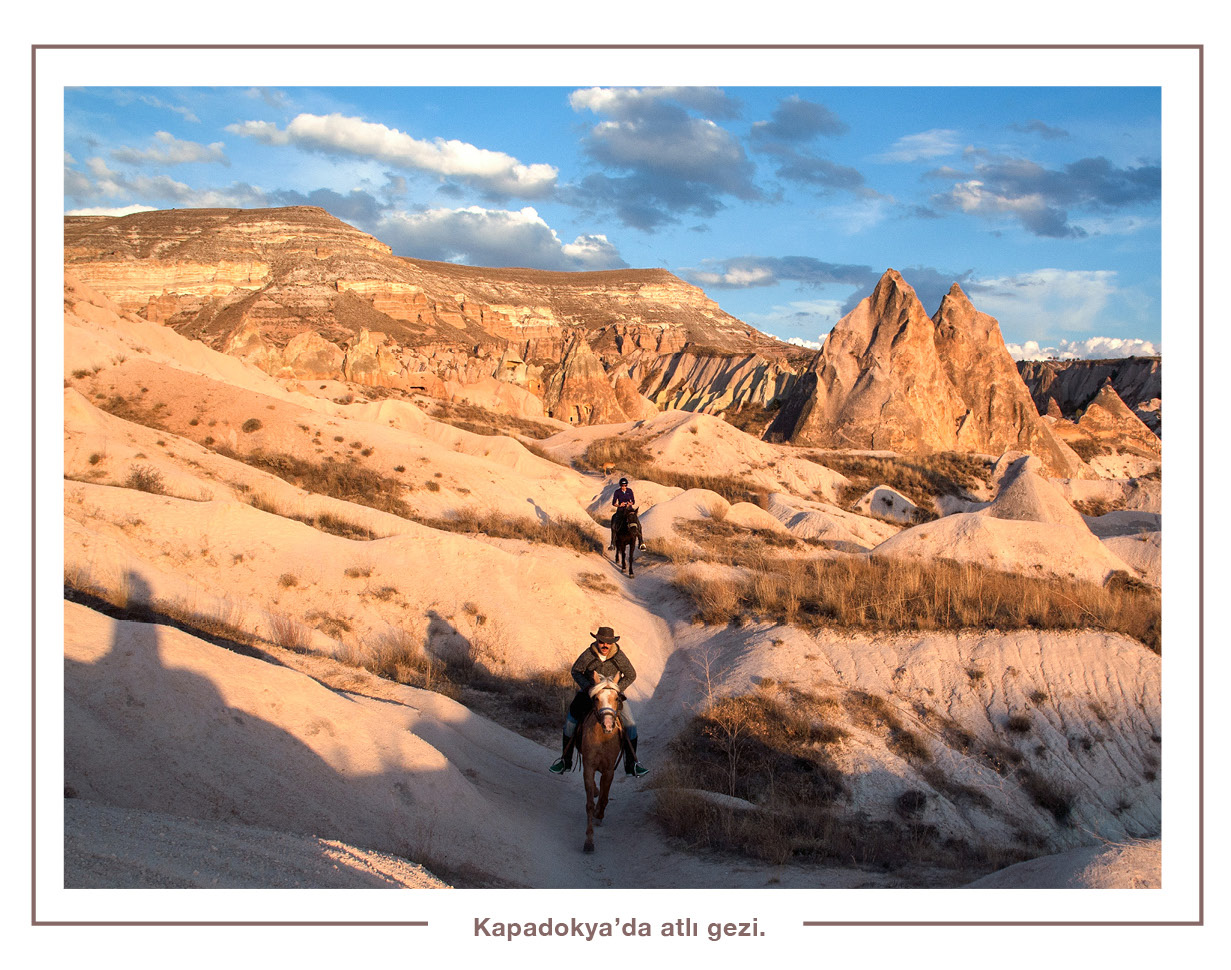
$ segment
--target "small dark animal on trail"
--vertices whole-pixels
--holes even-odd
[[[626,570],[631,579],[634,575],[633,565],[636,548],[643,547],[642,532],[636,507],[624,507],[615,511],[615,561],[622,571]]]
[[[609,790],[623,751],[623,727],[619,718],[623,697],[618,687],[619,673],[612,679],[603,678],[594,671],[595,685],[590,690],[594,708],[578,728],[578,748],[580,752],[586,793],[587,828],[584,852],[594,852],[593,832],[595,824],[601,825],[608,802]],[[599,782],[595,781],[595,774],[599,774]]]

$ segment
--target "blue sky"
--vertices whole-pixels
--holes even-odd
[[[65,211],[119,213],[144,208],[315,204],[383,240],[399,255],[486,265],[572,270],[660,266],[703,288],[726,311],[779,338],[816,343],[871,287],[888,266],[900,270],[931,314],[952,282],[960,283],[977,307],[997,317],[1014,355],[1108,356],[1161,352],[1160,89],[1151,87],[609,88],[129,88],[73,88],[65,91]]]

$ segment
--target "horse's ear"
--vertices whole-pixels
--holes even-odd
[[[601,679],[599,674],[596,670],[591,673],[595,683],[599,683]]]
[[[621,673],[617,672],[612,679],[612,683],[618,683],[621,678]]]

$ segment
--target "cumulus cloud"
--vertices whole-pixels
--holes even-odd
[[[181,105],[176,105],[165,102],[151,94],[135,95],[135,100],[148,106],[178,114],[187,121],[194,123],[199,123],[200,119],[191,108]],[[121,98],[122,104],[127,98]]]
[[[1102,270],[1067,270],[1045,268],[1009,277],[972,279],[962,286],[978,308],[998,318],[1006,328],[1019,332],[1086,332],[1104,324],[1103,316],[1119,295],[1117,272]]]
[[[587,111],[604,117],[590,128],[582,144],[587,155],[606,171],[591,173],[573,186],[563,197],[582,208],[610,210],[625,224],[647,230],[678,220],[685,213],[710,217],[723,207],[723,197],[756,200],[762,195],[753,182],[753,166],[738,140],[712,118],[732,116],[738,111],[735,103],[719,90],[705,88],[593,88],[574,91],[568,100],[575,111]]]
[[[797,95],[792,95],[779,103],[769,121],[759,121],[753,124],[751,133],[754,140],[768,140],[774,142],[796,142],[809,141],[821,135],[831,136],[845,134],[850,128],[825,105],[803,99]]]
[[[1069,132],[1060,128],[1050,126],[1039,120],[1035,119],[1025,124],[1011,124],[1011,128],[1022,133],[1037,134],[1046,140],[1057,140],[1071,137]]]
[[[525,164],[505,153],[480,148],[465,142],[440,138],[423,140],[384,125],[340,114],[320,115],[300,113],[284,128],[267,121],[247,121],[227,126],[229,132],[275,146],[291,146],[330,155],[373,159],[401,169],[425,173],[467,184],[492,196],[534,198],[550,196],[555,189],[558,170],[549,164]]]
[[[270,205],[269,194],[264,190],[243,182],[235,182],[226,187],[198,189],[164,175],[129,174],[112,170],[103,158],[95,156],[85,160],[85,171],[65,167],[65,196],[75,202],[85,203],[101,200],[114,200],[121,205],[161,203],[165,206],[184,207],[260,207]]]
[[[750,140],[753,151],[778,159],[776,174],[779,178],[825,190],[845,190],[855,192],[866,192],[863,175],[855,168],[837,163],[803,147],[805,143],[823,135],[842,135],[848,130],[847,125],[822,104],[805,100],[796,95],[781,101],[769,121],[758,121],[751,127]]]
[[[886,152],[874,157],[877,161],[893,163],[908,163],[955,154],[961,150],[961,144],[956,131],[949,129],[931,129],[926,131],[905,136],[898,139]]]
[[[112,159],[134,165],[158,164],[171,165],[194,163],[220,163],[229,167],[230,163],[223,150],[225,143],[217,142],[207,145],[179,139],[167,131],[157,131],[153,137],[151,147],[140,149],[125,146],[111,152]]]
[[[1006,343],[1009,353],[1015,360],[1072,359],[1109,359],[1133,356],[1160,356],[1161,346],[1153,342],[1137,338],[1092,337],[1078,341],[1071,341],[1063,338],[1057,341],[1055,346],[1041,346],[1037,341],[1028,340],[1020,344]]]
[[[378,236],[400,254],[420,258],[488,266],[523,267],[553,270],[594,270],[624,268],[628,265],[605,235],[598,234],[578,236],[572,243],[564,243],[532,206],[516,211],[490,209],[473,206],[457,209],[438,208],[417,212],[391,212],[384,215],[375,229]]]
[[[73,209],[65,212],[65,216],[123,216],[139,212],[154,211],[153,207],[138,204],[121,207],[92,207]]]
[[[880,275],[869,266],[831,263],[804,256],[781,257],[743,257],[708,262],[700,268],[680,270],[685,278],[700,285],[721,289],[743,289],[776,285],[781,282],[795,282],[807,287],[817,287],[829,284],[842,284],[871,289]]]
[[[1050,169],[1026,159],[1001,157],[979,161],[973,170],[946,192],[933,196],[932,203],[939,208],[966,212],[990,219],[1013,217],[1033,234],[1054,239],[1088,236],[1088,230],[1069,218],[1069,209],[1073,207],[1098,216],[1124,209],[1157,205],[1161,192],[1161,170],[1158,165],[1144,164],[1134,168],[1119,168],[1105,158],[1084,158],[1057,169]]]

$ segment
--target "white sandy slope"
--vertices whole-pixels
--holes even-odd
[[[705,658],[712,658],[710,690],[746,693],[767,677],[837,692],[864,688],[902,704],[913,730],[928,731],[912,704],[927,705],[992,738],[1035,691],[1053,700],[1038,710],[1038,734],[1022,744],[1047,749],[1050,768],[1082,795],[1074,809],[1080,828],[1060,829],[1022,791],[972,759],[937,747],[948,771],[987,792],[992,807],[974,815],[936,791],[927,820],[958,837],[999,839],[1024,830],[1058,849],[1096,834],[1116,840],[1158,830],[1158,793],[1151,737],[1158,735],[1157,657],[1131,641],[1099,634],[854,638],[779,627],[717,630],[691,624],[692,609],[671,586],[673,567],[652,561],[635,582],[620,576],[606,558],[565,548],[433,529],[384,512],[317,495],[203,445],[206,434],[241,451],[256,447],[406,476],[398,496],[419,516],[448,516],[458,509],[593,524],[589,514],[613,483],[534,457],[514,441],[470,434],[432,420],[411,404],[355,399],[331,384],[318,397],[156,326],[79,299],[65,321],[73,388],[66,389],[65,462],[65,526],[65,578],[115,599],[213,616],[272,640],[279,620],[300,625],[316,651],[348,653],[395,634],[507,675],[562,669],[601,623],[617,628],[639,671],[630,695],[652,758],[706,698]],[[842,867],[732,866],[667,844],[649,819],[649,796],[621,777],[596,861],[581,856],[581,783],[545,774],[557,740],[523,738],[436,694],[393,685],[326,659],[266,648],[283,666],[230,652],[164,626],[119,622],[66,603],[66,779],[83,802],[330,841],[422,862],[437,875],[490,884],[559,886],[833,886],[901,884],[901,877]],[[689,471],[695,446],[712,446],[715,471],[764,475],[779,526],[868,549],[897,529],[804,497],[839,482],[826,468],[770,450],[715,418],[676,414],[623,428],[667,438],[657,446]],[[900,792],[927,783],[873,732],[855,730],[843,756],[860,811],[891,819]],[[111,393],[160,408],[166,428],[149,429],[98,410],[91,395]],[[701,518],[719,508],[710,496],[650,488],[645,494]],[[371,538],[341,538],[293,519],[326,512],[361,526]],[[151,467],[163,476],[168,496],[122,487],[130,471]],[[589,428],[556,435],[561,454],[620,429]],[[76,827],[83,880],[100,856],[86,844],[101,815]],[[137,860],[116,881],[164,878],[158,865]],[[496,847],[484,830],[495,812],[515,822]],[[131,846],[138,847],[149,821],[127,815]],[[606,843],[645,845],[644,853],[601,853]],[[756,523],[760,509],[736,505],[725,512]],[[255,863],[243,885],[262,884],[262,863]],[[255,416],[261,429],[241,430]]]
[[[1019,863],[972,882],[967,888],[978,889],[1159,889],[1162,884],[1161,840],[1141,840],[1126,843],[1084,847]]]
[[[617,438],[643,447],[657,465],[667,471],[689,474],[706,474],[737,479],[751,489],[786,492],[805,497],[818,493],[828,501],[836,501],[838,487],[847,482],[843,475],[801,456],[795,448],[764,442],[735,428],[720,418],[705,414],[671,410],[642,421],[621,424],[572,428],[539,442],[544,449],[562,460],[579,459],[591,443],[608,438]],[[628,471],[617,467],[616,473]]]
[[[341,842],[234,823],[214,822],[122,807],[72,797],[64,801],[66,888],[109,888],[118,884],[154,888],[287,888],[312,889],[401,888],[419,889],[450,888],[421,866],[393,855],[357,848]]]
[[[1057,488],[1040,474],[1038,458],[1018,458],[1005,471],[995,498],[980,510],[955,514],[905,530],[872,550],[876,556],[928,559],[943,558],[1029,576],[1051,576],[1101,584],[1116,572],[1141,575],[1091,532],[1082,516],[1071,507]]]

